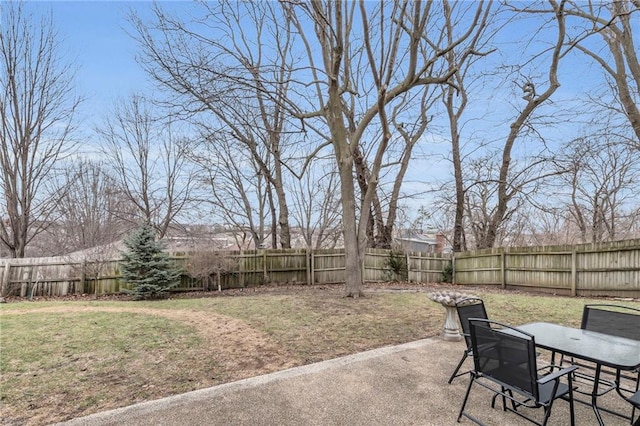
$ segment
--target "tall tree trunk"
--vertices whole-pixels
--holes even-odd
[[[338,167],[341,178],[341,197],[343,209],[343,227],[345,254],[345,296],[357,298],[362,295],[362,286],[363,282],[362,269],[362,256],[358,233],[358,226],[356,218],[355,194],[354,185],[352,177],[352,160],[348,157],[342,157],[339,161]]]
[[[510,131],[503,148],[498,181],[497,204],[494,212],[481,239],[477,244],[477,248],[481,249],[494,247],[499,229],[503,222],[508,208],[508,204],[516,193],[511,187],[509,179],[509,174],[511,166],[511,153],[514,145],[522,129],[535,110],[552,96],[560,85],[557,74],[559,63],[562,57],[566,31],[564,8],[564,0],[560,5],[554,4],[555,17],[558,25],[558,33],[552,54],[548,75],[549,84],[544,92],[537,96],[534,84],[529,81],[522,87],[525,94],[526,105],[510,126]]]
[[[452,158],[454,170],[455,190],[455,194],[456,200],[452,247],[453,252],[458,252],[462,251],[463,243],[462,245],[464,225],[463,223],[464,217],[464,207],[465,199],[462,169],[462,163],[460,151],[460,137],[458,125],[458,119],[463,110],[466,105],[466,93],[462,93],[463,99],[462,103],[457,112],[454,109],[454,105],[453,101],[454,91],[454,87],[447,87],[446,105],[450,124],[450,131],[452,146]],[[463,91],[465,90],[461,82],[457,82]]]
[[[341,185],[341,199],[343,211],[343,232],[345,252],[345,296],[357,298],[363,294],[361,288],[363,283],[361,244],[359,232],[359,227],[356,215],[355,192],[355,186],[353,178],[354,162],[353,148],[348,142],[347,130],[342,119],[342,108],[339,83],[336,78],[329,79],[328,100],[329,105],[327,114],[333,142]],[[336,72],[340,69],[341,57],[341,50],[337,48],[333,51],[335,61],[334,65]],[[360,221],[367,221],[369,215],[362,210]],[[361,239],[366,243],[366,237]]]

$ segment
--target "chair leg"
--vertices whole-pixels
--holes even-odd
[[[574,402],[573,395],[573,387],[572,374],[574,373],[569,373],[568,378],[568,383],[569,391],[568,391],[570,414],[570,422],[571,426],[575,426]]]
[[[541,423],[541,426],[546,426],[551,414],[552,407],[554,403],[555,399],[552,398],[547,405],[544,406],[544,415],[543,419]],[[571,421],[572,421],[571,425],[573,426],[573,417],[572,417]],[[569,415],[573,416],[573,413],[573,412]]]
[[[545,408],[544,406],[544,416],[542,421],[541,424],[540,422],[541,426],[546,426],[550,416],[550,407],[546,406]]]
[[[635,390],[637,393],[640,389],[640,369],[636,370],[637,375],[636,380]],[[636,407],[634,404],[632,407],[631,416],[631,420],[635,416],[636,412],[640,407]],[[638,413],[638,419],[634,425],[632,426],[640,426],[640,413]]]
[[[459,423],[462,417],[470,394],[471,388],[475,379],[475,375],[473,374],[474,373],[470,374],[470,379],[463,401],[463,403],[458,416],[457,418],[457,422]]]
[[[572,386],[571,373],[568,376],[568,385],[569,389],[568,400],[570,407],[570,422],[571,426],[575,426],[575,420],[573,398]],[[540,424],[542,426],[546,426],[551,414],[551,411],[555,401],[555,398],[552,398],[547,405],[544,406],[544,415],[543,420]],[[558,378],[553,388],[551,395],[555,395],[560,384]],[[564,399],[565,395],[561,398]]]
[[[463,355],[457,366],[450,377],[447,384],[451,384],[454,379],[458,376],[458,372],[464,363],[466,359],[469,355],[469,351],[467,350],[466,350]]]

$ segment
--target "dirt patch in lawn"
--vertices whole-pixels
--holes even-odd
[[[80,313],[95,312],[130,313],[159,316],[184,323],[192,327],[215,348],[219,355],[219,359],[227,373],[227,379],[236,380],[288,368],[298,363],[290,354],[280,348],[270,340],[269,336],[249,326],[241,320],[210,312],[142,308],[100,307],[77,306],[71,303],[67,305],[38,309],[37,313]],[[14,310],[6,313],[11,315],[34,313],[34,310]],[[261,354],[253,357],[252,354]]]
[[[39,426],[139,402],[163,397],[175,393],[174,387],[178,386],[185,390],[192,390],[286,369],[302,363],[296,356],[280,346],[265,333],[251,327],[242,320],[211,312],[190,310],[177,310],[134,307],[84,306],[71,302],[62,306],[44,307],[36,310],[30,309],[5,311],[3,315],[55,314],[104,313],[112,314],[127,313],[160,317],[185,324],[194,330],[206,343],[201,350],[215,362],[215,369],[205,367],[211,363],[197,360],[186,356],[183,367],[174,366],[168,368],[177,369],[172,386],[163,386],[163,381],[156,376],[154,367],[131,364],[109,374],[91,374],[92,368],[88,367],[75,372],[76,377],[86,377],[92,384],[85,390],[70,388],[67,383],[59,383],[59,387],[54,392],[35,395],[27,388],[14,389],[17,393],[26,395],[10,404],[2,396],[0,400],[0,425],[23,426]],[[99,363],[92,354],[80,354],[71,361],[77,364],[82,363],[85,357]],[[41,371],[31,371],[24,373],[11,373],[36,375],[47,374]],[[156,355],[150,354],[152,360],[156,356],[165,359],[166,353]],[[135,373],[127,374],[127,369],[134,369]],[[87,383],[81,380],[79,387]],[[4,392],[9,390],[3,384]]]

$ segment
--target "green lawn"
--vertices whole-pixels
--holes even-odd
[[[383,292],[367,289],[367,297],[355,299],[341,298],[341,287],[288,289],[232,296],[175,299],[151,302],[109,301],[57,301],[9,303],[0,306],[1,424],[21,424],[40,425],[239,379],[387,345],[402,343],[436,335],[441,331],[445,309],[427,298],[428,288],[420,287],[421,291]],[[516,325],[541,320],[579,326],[583,305],[594,300],[473,290],[484,299],[490,318]],[[639,308],[638,302],[621,302]]]

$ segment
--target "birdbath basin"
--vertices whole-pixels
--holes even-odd
[[[441,334],[442,339],[448,341],[459,341],[463,339],[463,337],[460,332],[456,312],[456,304],[460,303],[464,304],[465,299],[475,298],[477,296],[453,291],[440,291],[438,292],[432,292],[428,294],[429,299],[437,303],[440,303],[445,309],[445,319],[442,333]],[[470,299],[469,303],[474,303]]]

